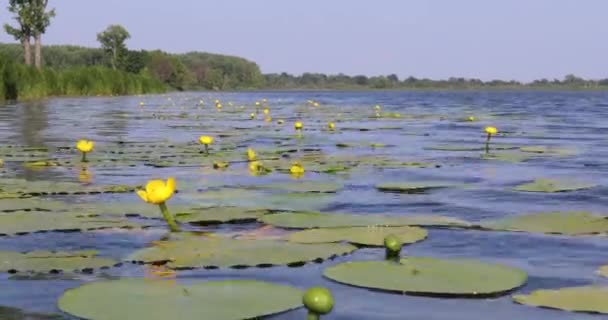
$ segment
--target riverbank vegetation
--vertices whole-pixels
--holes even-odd
[[[167,86],[148,74],[133,74],[100,66],[92,67],[73,67],[62,69],[46,67],[39,70],[34,67],[15,62],[15,60],[4,56],[0,56],[0,100],[25,100],[38,99],[51,96],[69,96],[126,95],[164,92]]]

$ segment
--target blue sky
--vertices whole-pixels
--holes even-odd
[[[472,77],[484,79],[514,79],[526,81],[538,78],[561,78],[570,72],[588,78],[608,78],[608,28],[606,24],[608,0],[322,0],[213,0],[49,0],[57,10],[57,16],[44,39],[45,43],[97,46],[96,33],[113,23],[123,24],[133,36],[128,42],[129,48],[160,49],[171,52],[204,51],[242,56],[258,63],[264,72],[314,72],[376,75],[395,73],[401,77],[412,76],[438,79],[453,76]],[[0,12],[0,21],[5,22],[10,18],[5,9]],[[2,32],[0,42],[14,41]]]

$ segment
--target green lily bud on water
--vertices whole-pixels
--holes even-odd
[[[334,301],[333,297],[331,293],[328,289],[319,287],[315,287],[310,289],[306,291],[303,297],[303,303],[308,310],[308,320],[316,320],[320,319],[320,316],[330,313],[332,310],[334,305]]]

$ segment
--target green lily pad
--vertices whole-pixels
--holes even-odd
[[[598,274],[604,277],[608,277],[608,265],[600,267],[599,271],[598,269]]]
[[[260,189],[279,190],[284,192],[305,193],[335,193],[344,187],[340,184],[332,182],[306,181],[294,181],[296,182],[277,183],[265,185],[259,185],[247,187],[254,189]]]
[[[468,146],[450,145],[442,145],[425,148],[426,150],[443,151],[453,151],[455,152],[460,151],[464,152],[469,151],[485,151],[485,144],[481,143],[477,145]],[[518,147],[510,145],[490,144],[490,150],[513,150],[518,148]]]
[[[16,308],[6,307],[0,306],[0,319],[13,320],[63,320],[65,319],[62,315],[54,314],[30,313]]]
[[[384,183],[376,185],[376,189],[383,192],[402,193],[422,193],[434,189],[445,188],[456,185],[448,182],[430,181],[422,181],[420,182],[391,183]]]
[[[29,272],[42,273],[54,271],[80,271],[88,269],[97,269],[111,267],[118,263],[111,259],[96,257],[96,252],[87,251],[73,252],[53,252],[39,251],[24,253],[5,251],[0,251],[0,272]]]
[[[18,198],[16,199],[4,199],[0,200],[0,212],[4,212],[6,213],[10,212],[23,211],[57,211],[66,209],[72,207],[66,203],[61,202],[57,201],[47,200],[41,200],[34,198]]]
[[[307,262],[328,259],[333,257],[350,253],[357,248],[353,246],[341,244],[299,244],[281,241],[261,240],[239,240],[222,238],[188,239],[165,242],[155,246],[137,251],[128,257],[127,261],[150,263],[167,262],[167,267],[175,269],[185,269],[219,267],[241,267],[287,265],[299,265]]]
[[[447,297],[464,297],[479,298],[491,296],[498,296],[509,292],[523,285],[528,280],[525,272],[518,269],[496,264],[490,264],[472,260],[445,260],[422,257],[409,257],[401,259],[400,263],[388,261],[372,261],[343,263],[329,268],[324,271],[324,276],[338,282],[360,287],[417,295]]]
[[[75,231],[92,230],[114,228],[139,228],[143,226],[136,223],[123,219],[114,219],[98,217],[89,217],[74,213],[68,213],[22,212],[0,214],[0,235],[16,235],[46,231]]]
[[[571,149],[543,146],[525,146],[520,148],[521,152],[541,154],[546,155],[561,156],[563,157],[575,155],[576,151]]]
[[[588,189],[595,187],[596,185],[592,184],[573,181],[564,181],[548,179],[538,179],[532,182],[520,185],[513,189],[517,191],[530,192],[554,193],[561,192],[567,192]]]
[[[192,209],[190,213],[182,213],[176,214],[176,220],[180,222],[201,225],[206,225],[228,223],[240,223],[255,222],[265,214],[269,213],[271,211],[264,209],[257,209],[237,207],[213,207],[209,208]]]
[[[485,153],[480,156],[484,160],[495,160],[499,161],[515,163],[524,162],[534,158],[534,156],[530,154],[512,152],[506,153]]]
[[[294,212],[292,213],[285,213],[271,214],[263,216],[261,221],[274,226],[286,228],[300,229],[323,228],[357,227],[380,226],[390,227],[407,226],[428,226],[451,227],[465,227],[470,226],[467,222],[457,219],[448,217],[429,215],[420,215],[396,217],[372,214],[368,215],[361,215],[338,213],[332,214],[313,212]]]
[[[169,319],[192,320],[204,319],[227,320],[248,319],[262,317],[295,309],[301,307],[302,291],[292,287],[264,282],[248,280],[211,281],[188,285],[178,284],[172,281],[136,279],[122,279],[120,280],[90,283],[77,288],[66,291],[58,301],[58,309],[77,317],[87,319],[119,320],[130,319],[163,320]]]
[[[571,235],[580,235],[604,233],[608,232],[608,218],[603,216],[596,216],[586,212],[552,212],[548,213],[539,213],[505,218],[501,220],[481,224],[483,227],[494,230],[531,232],[536,233],[558,234]]]
[[[332,243],[345,241],[356,245],[373,246],[383,246],[385,237],[392,234],[398,236],[404,244],[411,244],[423,240],[427,237],[427,231],[421,228],[404,226],[406,227],[362,227],[340,228],[329,228],[305,230],[291,234],[288,238],[289,242],[304,243]]]
[[[608,304],[605,302],[608,301],[608,288],[602,287],[589,286],[585,287],[575,287],[552,290],[537,290],[528,295],[514,295],[513,300],[518,303],[530,306],[556,309],[573,312],[580,312],[608,314]]]
[[[19,179],[2,179],[0,182],[0,191],[25,195],[32,196],[57,195],[78,195],[87,194],[110,193],[125,193],[132,192],[136,189],[132,186],[121,185],[101,186],[84,186],[78,183],[46,181],[30,181]]]

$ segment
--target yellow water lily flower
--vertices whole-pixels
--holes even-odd
[[[255,104],[256,106],[260,106],[262,104],[258,101],[256,101]]]
[[[216,107],[217,109],[221,109],[223,107],[221,103],[220,104],[216,104]]]
[[[88,153],[92,151],[94,147],[94,142],[89,140],[79,140],[76,145],[76,147],[79,151],[84,153]]]
[[[82,153],[82,157],[81,162],[87,162],[86,155],[93,150],[94,146],[94,142],[89,140],[79,140],[76,145],[76,148]]]
[[[253,120],[256,118],[256,114],[254,113],[250,113],[250,119]]]
[[[467,119],[467,121],[472,122],[476,121],[477,119],[477,118],[473,116],[469,116]]]
[[[4,165],[4,160],[0,159],[0,167],[3,167]]]
[[[263,103],[267,103],[267,99],[265,98],[263,99],[262,100]]]
[[[249,170],[251,175],[256,176],[269,173],[273,170],[267,168],[263,165],[261,161],[250,161],[248,165]]]
[[[213,144],[214,138],[210,136],[200,136],[199,138],[199,142],[204,145],[205,149],[205,154],[209,154],[209,145]]]
[[[265,115],[269,115],[270,111],[269,108],[265,108],[264,107],[263,112]]]
[[[145,104],[142,100],[139,104],[140,106],[144,106]]]
[[[272,117],[268,116],[265,117],[265,122],[269,123],[272,122]]]
[[[380,111],[381,110],[381,106],[380,105],[377,105],[373,108],[377,111]]]
[[[213,137],[209,136],[200,136],[199,138],[199,142],[204,145],[209,145],[213,143],[214,139]]]
[[[277,122],[278,125],[283,125],[284,124],[284,120],[283,119],[279,119]]]
[[[305,171],[304,167],[301,163],[297,162],[294,162],[290,169],[290,173],[295,174],[303,174]]]
[[[249,161],[256,161],[257,159],[257,155],[255,151],[252,148],[248,148],[247,152],[247,156]]]
[[[215,105],[220,104],[220,100],[216,99],[215,98],[214,103],[217,104]]]
[[[489,135],[491,136],[492,135],[496,135],[498,131],[497,128],[490,126],[489,126],[485,128],[485,132]]]
[[[335,123],[333,122],[329,122],[328,125],[328,129],[331,131],[335,131],[336,127]]]
[[[171,198],[175,191],[175,179],[171,176],[167,181],[159,180],[152,180],[147,183],[145,189],[139,189],[135,191],[140,197],[143,200],[148,203],[159,205],[164,203]]]
[[[295,121],[294,128],[297,130],[302,130],[303,128],[303,123],[301,121],[297,121],[296,123]]]
[[[318,107],[321,105],[317,102],[314,102],[313,105],[314,107]]]

